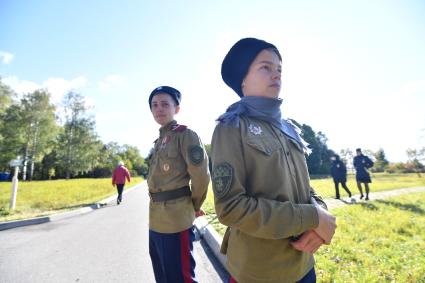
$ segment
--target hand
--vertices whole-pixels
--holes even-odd
[[[201,216],[205,215],[204,211],[201,209],[197,211],[195,211],[195,216],[196,218]]]
[[[324,240],[325,244],[330,244],[336,228],[337,227],[336,222],[336,218],[327,211],[320,206],[315,206],[317,210],[319,218],[319,223],[318,227],[313,230]]]
[[[321,247],[324,243],[323,239],[313,230],[309,230],[304,233],[303,234],[300,239],[294,242],[291,242],[291,245],[296,249],[300,251],[313,254],[314,253]]]

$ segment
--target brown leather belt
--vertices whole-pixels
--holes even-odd
[[[173,190],[159,192],[153,193],[149,192],[149,195],[152,201],[157,202],[163,202],[176,199],[182,197],[187,196],[191,196],[191,191],[189,186],[186,186],[181,188]]]

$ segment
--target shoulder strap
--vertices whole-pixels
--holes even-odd
[[[173,126],[171,130],[175,132],[184,132],[187,128],[187,126],[178,124],[177,124]]]

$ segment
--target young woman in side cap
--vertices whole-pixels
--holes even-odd
[[[174,117],[180,110],[181,93],[172,87],[162,86],[153,90],[149,98],[149,105],[155,121],[161,126],[159,130],[159,137],[156,141],[150,160],[148,179],[149,194],[151,198],[149,212],[149,251],[156,281],[161,283],[170,282],[197,282],[194,271],[195,267],[195,261],[192,254],[194,237],[193,222],[195,218],[203,214],[201,207],[206,196],[209,182],[208,158],[201,141],[197,134],[185,126],[177,124]]]
[[[279,97],[281,86],[281,55],[275,46],[265,41],[253,38],[246,38],[237,42],[229,51],[222,64],[222,77],[225,83],[241,97],[240,101],[230,106],[224,114],[220,116],[212,138],[212,160],[213,166],[212,179],[216,211],[220,222],[228,226],[222,245],[222,251],[227,253],[227,266],[231,276],[231,282],[249,283],[316,282],[313,254],[325,243],[330,244],[336,228],[335,218],[326,211],[326,205],[310,186],[305,157],[306,145],[293,125],[288,120],[282,120],[280,108],[282,101]]]

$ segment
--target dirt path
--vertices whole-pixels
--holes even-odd
[[[377,199],[384,199],[401,195],[406,194],[420,192],[425,192],[425,187],[415,187],[413,188],[405,188],[379,192],[371,192],[369,195],[370,201]],[[348,205],[361,202],[368,202],[360,199],[360,195],[359,194],[351,196],[353,197],[351,198],[348,197],[339,199],[328,198],[324,199],[328,207],[328,209],[332,209],[344,206],[344,205]]]

